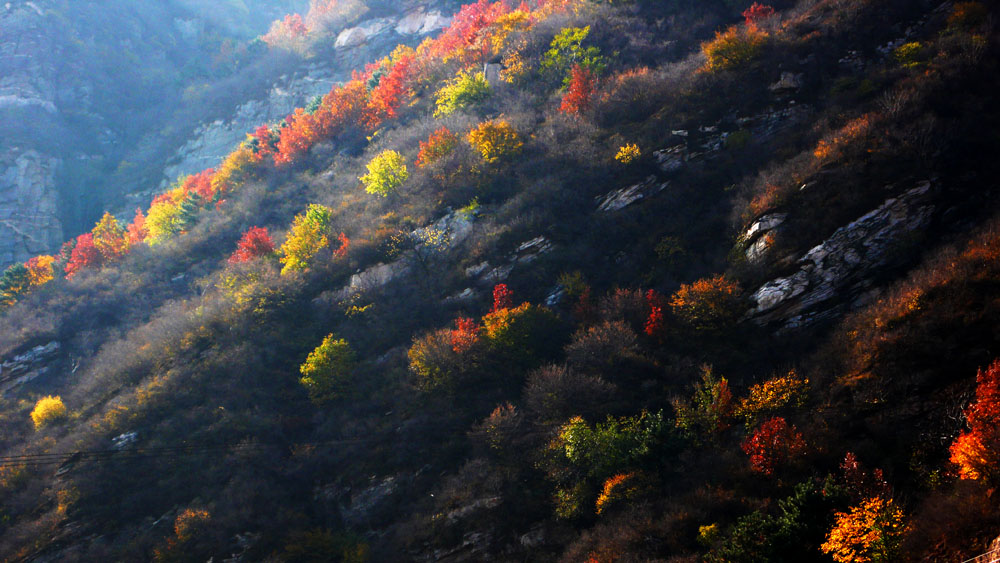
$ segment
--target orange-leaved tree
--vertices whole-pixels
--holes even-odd
[[[573,115],[577,115],[589,108],[592,99],[596,89],[596,78],[592,70],[579,64],[575,64],[571,70],[571,75],[569,85],[566,93],[562,100],[560,108],[560,112]]]
[[[830,555],[838,563],[854,563],[865,562],[876,563],[896,561],[901,541],[906,529],[903,511],[890,499],[878,496],[866,499],[846,512],[836,512],[836,523],[827,536],[826,542],[821,545],[821,550]]]
[[[737,283],[719,275],[712,278],[701,279],[691,284],[682,284],[681,288],[673,294],[670,304],[672,312],[692,328],[701,331],[718,330],[734,324],[741,313],[741,289]]]
[[[229,258],[228,263],[241,263],[250,261],[260,257],[272,255],[275,249],[274,244],[266,228],[258,227],[254,226],[245,232],[237,244],[237,248]]]
[[[979,480],[992,486],[1000,483],[1000,359],[993,362],[987,369],[978,371],[977,378],[976,400],[966,408],[964,412],[969,429],[961,433],[950,446],[951,462],[957,466],[960,478]]]

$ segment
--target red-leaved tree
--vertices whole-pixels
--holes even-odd
[[[573,66],[571,73],[571,77],[567,93],[562,100],[560,111],[567,114],[577,115],[589,108],[596,86],[596,78],[591,70],[578,64]]]
[[[644,332],[649,336],[655,338],[661,338],[665,333],[666,327],[664,310],[666,306],[666,301],[664,297],[654,290],[650,289],[645,295],[646,301],[650,311],[649,315],[644,326]]]
[[[260,257],[273,254],[275,249],[274,244],[266,228],[258,227],[254,226],[245,232],[237,244],[237,248],[229,258],[228,263],[242,263],[250,261]]]
[[[762,424],[744,442],[742,446],[743,451],[750,457],[750,465],[753,470],[770,475],[781,465],[804,451],[806,445],[802,435],[782,417],[773,417]]]
[[[513,293],[511,292],[506,284],[498,284],[494,287],[493,296],[494,302],[490,313],[512,308],[513,306]]]
[[[333,256],[338,259],[346,257],[351,242],[345,233],[341,232],[337,237],[339,244],[338,248],[333,251]]]
[[[91,233],[85,233],[78,236],[69,258],[64,268],[67,279],[72,279],[81,269],[96,267],[101,264],[102,256],[95,244]]]
[[[755,27],[759,25],[759,23],[774,16],[775,10],[770,6],[754,2],[751,6],[746,9],[742,14],[745,19],[746,26]]]
[[[479,334],[479,325],[474,319],[461,317],[455,320],[456,328],[450,332],[450,338],[453,351],[457,354],[461,354],[472,348],[478,340]]]

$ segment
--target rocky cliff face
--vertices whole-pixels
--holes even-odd
[[[63,231],[58,212],[58,196],[55,186],[55,177],[62,160],[33,150],[11,149],[0,153],[0,264],[8,264],[24,260],[31,256],[49,252],[58,247],[63,239]]]
[[[57,120],[57,94],[55,61],[40,61],[36,53],[51,53],[58,57],[59,51],[44,29],[44,9],[34,2],[8,2],[0,8],[0,116],[0,239],[0,267],[58,247],[64,235],[58,212],[58,196],[55,186],[55,178],[63,160],[44,149],[33,148],[41,145],[35,134],[38,130],[51,129]],[[33,127],[23,126],[28,119]]]
[[[796,328],[830,316],[846,305],[863,303],[877,273],[895,261],[895,249],[906,241],[906,237],[927,227],[934,212],[932,183],[924,180],[915,187],[887,200],[877,208],[837,230],[823,242],[809,250],[797,262],[798,270],[790,275],[774,279],[762,285],[752,296],[756,306],[749,314],[759,324],[777,323],[786,328]],[[779,229],[784,217],[769,215],[754,223],[743,236],[745,240],[765,240],[770,230]],[[755,243],[747,251],[754,251],[753,259],[760,259],[768,248]]]

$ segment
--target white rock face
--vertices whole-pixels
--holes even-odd
[[[54,180],[62,160],[31,150],[22,152],[12,151],[0,155],[0,264],[10,264],[23,261],[33,256],[50,252],[62,242],[63,231],[58,212],[58,196]]]
[[[655,176],[651,175],[642,182],[628,187],[611,192],[600,198],[600,202],[598,206],[598,210],[604,212],[611,212],[618,211],[634,203],[653,196],[664,190],[669,184],[669,182],[659,182]]]
[[[792,275],[767,282],[756,291],[753,298],[757,306],[749,314],[762,324],[776,321],[793,322],[797,327],[809,321],[804,315],[839,297],[848,298],[867,289],[867,275],[891,262],[893,245],[907,234],[923,228],[929,223],[934,208],[929,201],[930,181],[925,182],[895,198],[888,199],[879,207],[833,233],[829,238],[806,253],[798,262],[800,269]]]

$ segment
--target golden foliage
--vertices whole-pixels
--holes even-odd
[[[748,425],[752,426],[762,415],[773,413],[787,406],[801,407],[804,403],[808,392],[809,379],[800,378],[793,369],[786,375],[774,377],[762,383],[752,386],[747,397],[741,400],[735,410],[735,414],[746,419]]]
[[[485,161],[489,163],[495,163],[505,158],[515,155],[521,151],[524,145],[515,129],[504,120],[500,119],[481,123],[475,128],[471,130],[467,136],[467,140],[473,148],[479,152]]]
[[[701,49],[707,59],[705,69],[711,71],[731,70],[744,67],[760,56],[768,37],[767,33],[756,27],[733,26],[722,32],[717,32],[714,39],[702,44]]]
[[[641,152],[637,144],[630,143],[621,146],[615,156],[615,160],[623,164],[628,164],[636,160],[641,156]]]
[[[634,485],[635,472],[631,472],[613,475],[604,482],[602,490],[596,501],[596,512],[599,516],[610,506],[618,501],[625,500],[634,495],[636,489]]]
[[[68,416],[68,411],[60,396],[47,396],[38,400],[30,415],[36,429],[38,429],[59,421],[66,419]]]
[[[848,513],[840,512],[836,513],[836,522],[821,547],[822,552],[829,554],[838,563],[877,563],[894,561],[905,528],[903,511],[895,505],[892,499],[886,500],[879,496],[864,500],[860,505],[851,508]]]
[[[25,265],[28,271],[29,286],[33,287],[43,285],[54,279],[54,273],[53,266],[56,260],[55,256],[44,255],[37,256],[29,260]]]
[[[670,304],[673,313],[696,330],[713,330],[720,329],[735,322],[740,314],[740,305],[741,289],[736,282],[728,280],[722,274],[714,277],[702,279],[690,284],[683,284],[678,291],[673,294]]]

